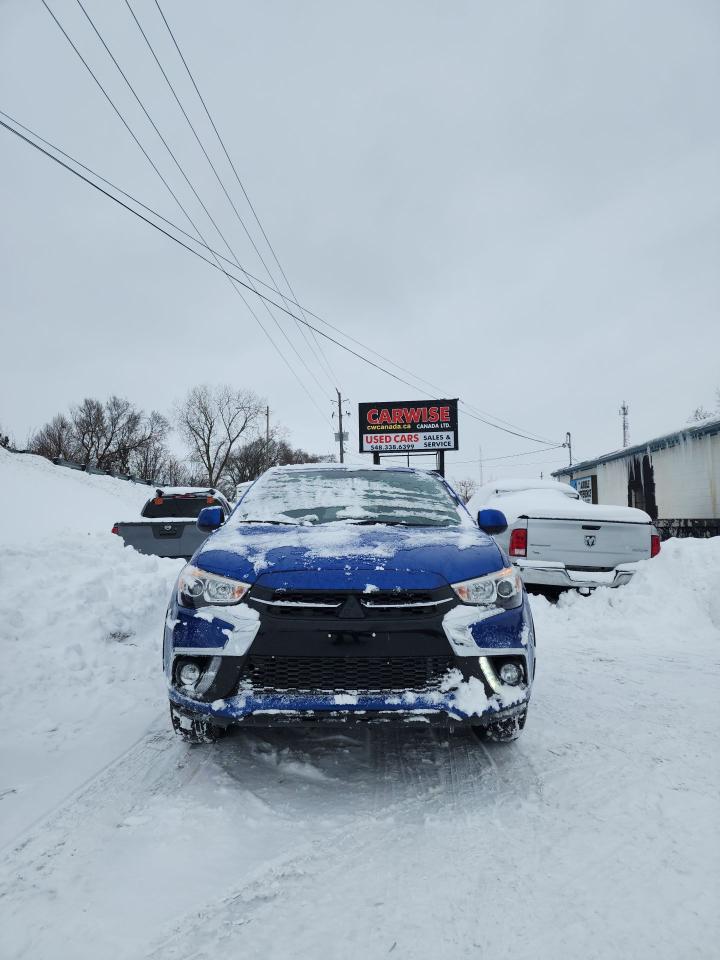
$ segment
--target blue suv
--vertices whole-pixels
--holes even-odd
[[[437,474],[408,468],[322,465],[271,468],[253,484],[224,524],[221,507],[206,507],[197,519],[201,530],[214,530],[180,574],[166,615],[164,659],[174,729],[189,742],[211,742],[231,726],[291,723],[394,721],[416,724],[469,725],[478,736],[514,740],[525,723],[535,664],[535,637],[530,609],[520,576],[490,535],[506,529],[506,518],[497,510],[482,511],[475,522],[451,487]]]

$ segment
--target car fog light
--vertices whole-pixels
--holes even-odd
[[[511,685],[516,685],[520,683],[523,675],[521,667],[517,664],[512,662],[503,664],[499,671],[499,676],[504,683]]]
[[[188,687],[194,686],[197,682],[200,676],[200,670],[196,663],[189,662],[184,664],[183,664],[179,671],[179,678],[182,685]]]

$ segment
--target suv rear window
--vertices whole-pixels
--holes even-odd
[[[171,496],[160,498],[155,498],[147,502],[141,514],[142,517],[152,519],[183,518],[197,518],[199,513],[204,507],[214,505],[222,505],[218,499],[206,496]]]

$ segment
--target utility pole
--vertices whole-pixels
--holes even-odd
[[[569,466],[572,467],[572,442],[571,433],[567,431],[566,436],[566,440],[562,447],[568,447],[569,455]]]
[[[266,469],[270,467],[270,417],[269,404],[266,408]]]
[[[339,454],[340,464],[344,463],[344,450],[343,427],[343,420],[342,397],[339,389],[336,389],[337,396],[339,431],[338,435],[339,443]]]
[[[619,413],[622,418],[623,440],[623,448],[627,448],[629,444],[629,407],[626,401],[623,401],[620,408]]]

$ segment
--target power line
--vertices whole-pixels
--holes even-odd
[[[284,301],[285,298],[255,242],[205,147],[174,86],[160,60],[149,38],[129,1],[124,1],[140,33],[190,129],[195,139],[210,167],[217,181],[272,283],[275,291]],[[296,320],[296,325],[307,346],[311,346],[303,327]],[[246,276],[248,275],[235,257],[235,264],[242,269]],[[331,375],[330,380],[331,385],[334,389],[334,379]]]
[[[43,5],[70,45],[118,117],[153,169],[159,177],[199,238],[199,242],[212,253],[212,251],[200,230],[162,173],[152,159],[105,88],[63,26],[58,18],[45,0],[41,0]],[[233,289],[243,302],[275,350],[280,356],[290,371],[297,380],[323,418],[327,418],[304,383],[300,378],[295,369],[279,348],[266,328],[241,292],[235,286],[239,281],[225,270],[216,257],[215,265],[228,279]],[[117,63],[117,67],[139,102],[132,86]],[[94,25],[79,0],[76,0],[93,27]],[[251,286],[247,284],[241,284],[251,290]],[[153,119],[145,112],[151,123]],[[108,49],[108,54],[114,59]],[[172,151],[166,146],[172,156]],[[162,135],[157,131],[163,141]],[[103,40],[103,45],[107,48]]]
[[[75,0],[108,55],[120,74],[149,122],[152,126],[185,181],[215,229],[234,261],[236,265],[242,272],[242,268],[234,251],[182,166],[141,99],[106,42],[81,0]],[[270,309],[267,303],[262,303],[268,314],[309,374],[316,382],[322,393],[324,388],[297,349]]]
[[[460,465],[474,463],[488,463],[502,460],[511,459],[537,454],[552,450],[563,448],[564,444],[558,444],[550,446],[539,448],[528,451],[495,457],[485,458],[477,458],[469,460],[455,461],[450,462],[448,466]]]
[[[299,318],[286,308],[266,296],[249,284],[231,274],[217,261],[210,260],[173,234],[85,176],[68,164],[64,162],[7,123],[0,121],[0,125],[46,156],[131,213],[212,267],[222,272],[233,282],[243,287],[291,317],[305,324],[317,334],[363,362],[414,390],[419,389],[417,385],[393,372],[386,367],[371,360],[366,356],[359,353],[304,319]],[[149,212],[190,239],[187,233],[124,191],[117,188],[109,181],[96,175],[91,169],[82,164],[77,164],[84,169],[142,207]],[[537,442],[536,438],[508,429],[465,410],[465,415],[507,433]],[[47,141],[37,138],[75,163],[74,159]],[[201,237],[200,241],[192,240],[199,243],[213,255],[214,251]],[[0,110],[1,114],[16,124],[16,120]],[[34,132],[18,123],[21,127],[35,136]],[[357,342],[350,336],[338,331],[352,341]],[[326,322],[333,329],[339,329]],[[256,320],[260,323],[258,317],[253,313]],[[227,258],[220,258],[227,262]],[[277,351],[277,347],[271,339]]]
[[[176,50],[191,82],[238,184],[278,268],[296,305],[305,319],[307,319],[284,269],[252,203],[228,150],[191,70],[158,0],[155,0],[155,4]],[[332,379],[333,371],[314,332],[312,334],[321,356],[326,363]]]

